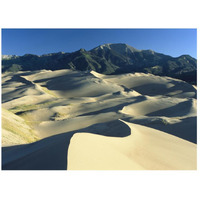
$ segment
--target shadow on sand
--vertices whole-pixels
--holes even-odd
[[[105,123],[101,123],[95,124],[91,126],[71,132],[63,133],[43,139],[39,141],[29,144],[12,146],[8,147],[2,147],[2,170],[66,170],[67,168],[68,146],[69,148],[70,141],[73,135],[78,132],[88,132],[94,134],[96,134],[113,137],[125,137],[131,134],[131,130],[128,125],[119,120],[115,120]]]

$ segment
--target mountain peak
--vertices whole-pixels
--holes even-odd
[[[107,49],[115,51],[118,53],[122,54],[127,53],[131,53],[141,51],[131,46],[124,43],[106,43],[108,44],[104,44],[97,47],[91,50],[109,50]]]
[[[87,51],[83,48],[82,48],[78,51],[82,52],[86,52]]]

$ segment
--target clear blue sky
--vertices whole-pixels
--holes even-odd
[[[72,52],[78,50],[82,48],[89,50],[99,45],[107,43],[125,43],[130,45],[140,50],[145,49],[151,49],[157,52],[162,53],[176,57],[184,54],[188,54],[193,57],[197,58],[197,33],[196,29],[2,29],[2,55],[23,55],[27,53],[35,54],[40,55],[48,53],[52,53],[61,51],[66,52]]]

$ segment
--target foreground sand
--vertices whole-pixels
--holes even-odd
[[[140,73],[108,76],[93,72],[82,72],[67,70],[50,71],[44,70],[32,72],[19,72],[15,74],[2,74],[2,105],[3,109],[2,116],[2,148],[3,169],[87,169],[91,170],[96,169],[122,170],[131,169],[164,169],[196,169],[196,88],[182,81],[166,77],[162,77]],[[14,124],[14,126],[8,126],[8,122]]]
[[[83,169],[88,170],[129,170],[133,169],[138,170],[162,170],[179,169],[183,170],[190,169],[196,169],[196,145],[194,144],[165,133],[154,129],[130,123],[126,123],[131,129],[131,135],[123,138],[98,136],[90,133],[78,133],[73,136],[69,148],[68,158],[69,162],[68,169],[74,169],[79,170]]]

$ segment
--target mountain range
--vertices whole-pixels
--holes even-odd
[[[139,72],[148,73],[161,76],[168,76],[173,78],[177,78],[192,84],[196,85],[197,81],[197,60],[189,55],[182,55],[178,57],[174,57],[156,52],[152,50],[140,50],[136,49],[131,46],[126,44],[119,43],[117,44],[107,44],[101,45],[88,51],[81,49],[77,51],[70,53],[66,53],[62,52],[40,55],[26,54],[22,56],[8,55],[2,55],[2,72],[16,72],[21,70],[24,71],[29,71],[45,69],[49,70],[70,69],[84,71],[92,70],[100,73],[107,74],[119,74]]]

